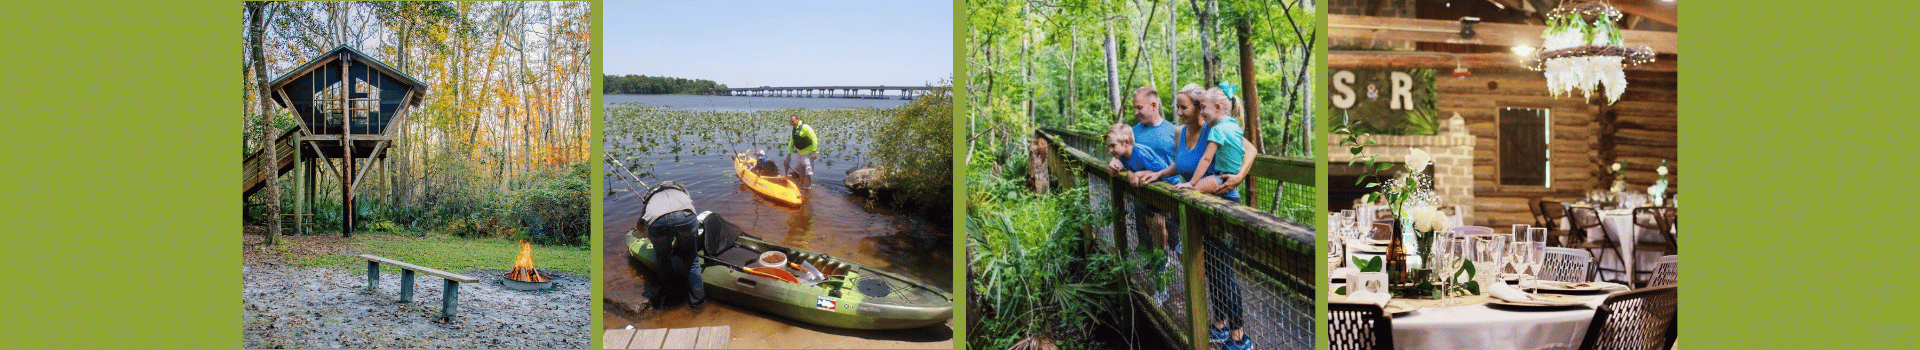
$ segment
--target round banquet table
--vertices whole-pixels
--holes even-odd
[[[1492,349],[1496,350],[1543,349],[1577,349],[1596,310],[1609,294],[1580,295],[1588,299],[1586,307],[1561,308],[1546,310],[1523,310],[1491,307],[1484,303],[1486,296],[1455,297],[1472,304],[1447,307],[1425,307],[1394,317],[1392,322],[1394,347],[1398,349]],[[1394,299],[1395,304],[1409,301],[1436,304],[1436,300]],[[1328,293],[1328,300],[1344,300],[1345,296]],[[1329,284],[1336,287],[1344,284]]]

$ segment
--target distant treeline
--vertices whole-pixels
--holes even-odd
[[[605,94],[708,94],[710,89],[728,87],[710,80],[656,76],[634,75],[606,75],[604,80],[603,89]]]

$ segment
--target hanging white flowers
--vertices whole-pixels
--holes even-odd
[[[1548,14],[1548,29],[1542,34],[1543,45],[1537,56],[1540,60],[1534,68],[1543,71],[1550,91],[1555,97],[1570,96],[1575,89],[1590,99],[1595,89],[1604,89],[1609,105],[1617,102],[1628,84],[1624,72],[1624,67],[1649,62],[1653,59],[1653,52],[1645,47],[1632,48],[1621,46],[1621,33],[1614,23],[1622,15],[1611,6],[1596,2],[1582,2],[1558,7]]]

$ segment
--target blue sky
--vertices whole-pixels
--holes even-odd
[[[732,87],[822,85],[922,85],[952,76],[953,41],[952,1],[895,0],[891,1],[654,1],[610,0],[604,4],[604,73],[614,75],[637,74],[709,79]]]

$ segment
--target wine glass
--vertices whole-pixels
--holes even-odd
[[[1530,251],[1532,246],[1530,242],[1517,240],[1510,243],[1505,256],[1506,264],[1514,269],[1514,274],[1521,288],[1524,288],[1528,281],[1531,277],[1527,261],[1531,255]],[[1526,235],[1522,232],[1522,236]]]
[[[1468,239],[1463,239],[1457,236],[1447,236],[1438,238],[1435,255],[1438,263],[1435,270],[1441,278],[1442,298],[1441,306],[1455,306],[1455,301],[1451,296],[1451,287],[1459,284],[1454,275],[1463,267],[1463,263],[1469,256],[1468,252],[1473,248],[1468,243]]]
[[[1505,237],[1500,236],[1487,236],[1469,240],[1474,247],[1472,260],[1475,264],[1477,273],[1474,279],[1482,281],[1483,290],[1493,283],[1504,283],[1498,265],[1506,247]]]
[[[1426,262],[1427,266],[1431,269],[1434,274],[1433,277],[1441,287],[1441,305],[1446,305],[1449,300],[1445,287],[1455,266],[1451,263],[1450,248],[1447,246],[1445,237],[1436,237],[1436,242],[1434,242],[1431,256],[1432,260]]]
[[[1355,225],[1355,221],[1357,218],[1355,210],[1351,209],[1344,209],[1346,210],[1341,210],[1338,214],[1341,219],[1341,224],[1350,228]]]
[[[1511,234],[1512,233],[1517,235],[1528,231],[1526,230],[1532,227],[1528,224],[1516,224],[1512,226]]]
[[[1545,254],[1546,256],[1548,233],[1545,228],[1531,228],[1528,232],[1530,247],[1528,251],[1527,263],[1533,274],[1535,292],[1537,292],[1537,287],[1538,277],[1543,273]]]

